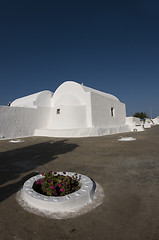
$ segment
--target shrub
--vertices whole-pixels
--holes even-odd
[[[143,119],[148,117],[146,113],[144,112],[138,112],[133,115],[133,116],[138,118]]]
[[[50,172],[43,173],[44,178],[38,179],[38,180],[34,182],[33,187],[34,190],[39,193],[48,196],[64,196],[68,194],[72,193],[80,189],[79,180],[77,174],[75,174],[72,176],[68,176],[65,171],[63,174],[58,174],[57,172],[49,171]]]

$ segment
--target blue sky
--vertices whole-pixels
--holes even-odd
[[[9,0],[0,2],[0,104],[5,105],[10,101],[43,90],[49,90],[54,92],[59,85],[67,80],[72,80],[85,85],[117,96],[120,100],[126,104],[127,117],[137,112],[145,111],[149,115],[155,116],[159,115],[159,46],[159,0],[144,0],[130,1],[126,0],[96,1],[62,1],[52,1],[54,0],[38,1],[11,1]]]

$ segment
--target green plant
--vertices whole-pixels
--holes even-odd
[[[148,117],[146,113],[144,112],[138,112],[133,115],[133,116],[138,118],[143,119]]]
[[[72,193],[80,189],[79,180],[77,174],[75,174],[72,176],[68,176],[65,171],[63,174],[58,174],[57,172],[49,171],[50,172],[43,173],[44,178],[39,179],[33,183],[33,188],[35,191],[44,195],[51,196],[64,196],[68,194]]]

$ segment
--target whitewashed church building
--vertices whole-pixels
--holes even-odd
[[[124,103],[120,102],[118,98],[110,94],[95,90],[72,81],[66,81],[58,87],[55,93],[48,91],[44,91],[21,98],[17,99],[11,103],[10,107],[1,106],[0,111],[1,115],[0,120],[0,135],[9,138],[27,136],[39,136],[62,137],[76,137],[97,136],[130,131],[130,127],[126,123],[126,112]],[[3,111],[3,117],[1,116]]]

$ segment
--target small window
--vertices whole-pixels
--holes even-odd
[[[60,109],[57,109],[56,113],[59,114],[60,114]]]
[[[114,116],[114,107],[111,107],[111,116]]]

